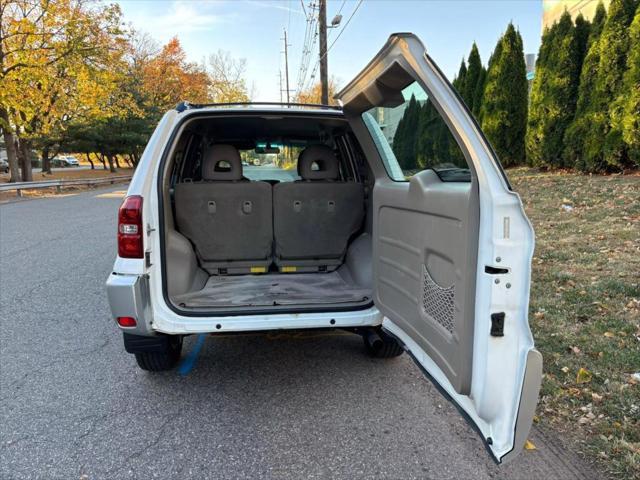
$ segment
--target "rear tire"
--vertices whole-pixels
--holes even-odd
[[[168,343],[168,347],[166,351],[139,352],[134,354],[138,365],[142,370],[155,372],[171,370],[177,364],[180,359],[182,344],[182,337],[176,336],[170,339]]]
[[[363,338],[365,346],[365,349],[368,355],[375,358],[394,358],[404,354],[404,347],[394,338],[380,330],[376,332],[382,341],[382,345],[375,348],[367,339],[366,334]]]

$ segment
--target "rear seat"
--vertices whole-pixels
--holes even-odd
[[[279,183],[273,187],[273,205],[275,252],[275,262],[281,272],[329,271],[334,270],[342,264],[349,240],[361,227],[364,215],[364,187],[361,183],[339,181],[339,162],[330,147],[323,145],[314,145],[303,150],[298,159],[298,172],[302,181]]]
[[[213,145],[203,154],[202,181],[181,183],[175,186],[175,200],[177,229],[192,242],[202,267],[212,274],[265,273],[272,262],[273,229],[272,222],[272,188],[270,183],[243,179],[241,158],[237,149],[231,145]]]

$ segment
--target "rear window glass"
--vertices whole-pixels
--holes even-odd
[[[255,151],[260,149],[240,150],[243,168],[243,176],[250,180],[257,181],[263,181],[270,180],[282,182],[289,182],[301,179],[297,172],[297,159],[304,146],[296,145],[292,145],[270,144],[271,150],[278,150],[278,153],[258,153]]]
[[[418,83],[414,82],[402,91],[405,102],[395,107],[376,107],[363,114],[363,119],[375,142],[389,176],[396,181],[405,181],[415,174],[428,168],[436,172],[442,181],[459,182],[469,182],[471,177],[466,160],[462,151],[435,105]]]

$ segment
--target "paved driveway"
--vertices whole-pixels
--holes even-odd
[[[589,476],[570,455],[537,431],[530,437],[539,449],[525,452],[514,462],[501,468],[493,464],[477,436],[406,356],[388,362],[364,356],[360,338],[342,333],[205,338],[192,366],[162,374],[150,374],[137,369],[134,359],[124,352],[120,335],[110,318],[103,285],[112,265],[115,248],[115,214],[122,194],[112,189],[0,205],[0,478],[62,479],[97,478],[378,478],[584,478]],[[186,340],[185,357],[199,345],[197,337]]]

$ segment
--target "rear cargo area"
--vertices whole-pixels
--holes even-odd
[[[266,115],[208,118],[195,121],[188,126],[177,141],[172,162],[165,172],[165,202],[172,207],[166,210],[165,229],[165,253],[168,297],[176,307],[199,312],[221,312],[276,308],[279,312],[287,307],[356,308],[372,303],[372,291],[370,222],[366,222],[367,204],[364,158],[355,155],[348,123],[340,116],[282,117]]]
[[[276,273],[261,275],[210,276],[202,290],[175,296],[173,300],[179,307],[196,308],[208,307],[212,308],[231,307],[257,307],[295,305],[325,305],[366,302],[370,300],[371,290],[357,284],[344,273],[335,271],[322,273],[282,274]]]

